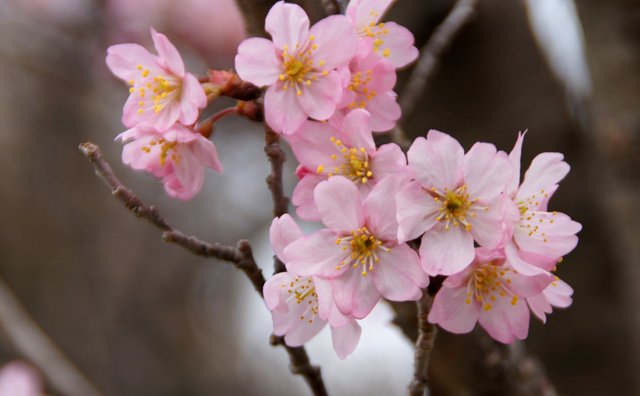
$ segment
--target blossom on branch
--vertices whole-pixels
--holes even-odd
[[[409,180],[407,175],[388,176],[375,185],[363,204],[357,186],[345,177],[336,176],[322,182],[315,188],[314,195],[323,222],[327,227],[308,236],[296,240],[283,249],[288,261],[289,270],[301,276],[317,276],[329,278],[335,302],[341,313],[360,319],[369,314],[381,296],[394,301],[418,300],[422,294],[421,289],[429,284],[428,276],[421,269],[418,255],[405,243],[397,242],[397,222],[395,218],[394,197],[399,188]]]
[[[555,275],[555,280],[541,292],[536,295],[527,298],[527,302],[530,308],[532,313],[536,315],[543,323],[546,323],[546,314],[550,314],[553,310],[552,307],[563,308],[569,307],[572,303],[572,299],[573,289],[565,282],[556,276]]]
[[[371,131],[382,132],[390,130],[395,126],[395,121],[401,117],[401,109],[396,100],[396,94],[392,91],[396,82],[396,76],[395,67],[389,60],[381,58],[371,51],[374,39],[366,38],[358,41],[358,46],[354,56],[348,65],[343,66],[338,69],[342,76],[344,91],[342,99],[338,105],[338,109],[331,120],[342,118],[346,114],[355,109],[366,109],[371,115],[370,121]]]
[[[472,331],[477,321],[495,339],[503,343],[511,343],[518,339],[523,339],[527,337],[530,318],[529,309],[524,300],[542,292],[555,278],[549,274],[540,274],[532,276],[526,276],[513,269],[502,250],[492,250],[476,247],[474,261],[462,271],[447,278],[436,295],[428,318],[430,322],[436,324],[453,333],[467,333]]]
[[[356,49],[357,39],[353,26],[345,16],[336,15],[325,18],[309,28],[309,18],[300,6],[280,1],[273,6],[266,17],[265,29],[272,37],[272,41],[262,38],[249,38],[240,44],[235,60],[236,70],[241,78],[258,86],[269,86],[265,96],[265,118],[270,127],[278,133],[293,134],[308,117],[318,120],[326,120],[333,115],[337,103],[341,98],[341,77],[335,69],[350,61]]]
[[[566,215],[555,211],[549,212],[547,208],[549,200],[558,187],[558,183],[566,176],[570,169],[569,165],[563,161],[563,155],[559,153],[542,153],[535,157],[525,175],[524,180],[520,185],[520,164],[521,152],[524,134],[520,134],[510,156],[511,160],[515,170],[513,179],[507,189],[507,195],[511,197],[517,207],[517,212],[511,215],[516,219],[513,231],[513,237],[505,248],[507,256],[517,270],[523,273],[534,274],[552,270],[560,258],[574,249],[578,242],[578,238],[575,234],[581,230],[581,225]]]
[[[181,124],[175,123],[168,129],[161,132],[149,125],[139,125],[120,134],[116,138],[128,143],[123,147],[122,161],[136,170],[144,170],[161,179],[169,196],[183,200],[189,200],[199,191],[203,184],[204,176],[204,167],[210,168],[222,174],[222,165],[219,161],[216,149],[212,142]]]
[[[426,139],[420,137],[415,140],[408,152],[408,164],[415,169],[415,180],[403,188],[397,196],[399,230],[398,239],[402,241],[412,240],[423,235],[419,253],[423,268],[430,275],[451,275],[461,271],[474,260],[474,240],[481,246],[491,249],[504,245],[505,230],[512,227],[514,219],[506,218],[505,213],[512,213],[514,209],[508,209],[515,204],[502,193],[513,177],[512,166],[506,153],[497,151],[494,145],[486,143],[476,143],[466,155],[457,140],[439,131],[430,130]]]
[[[108,47],[106,62],[111,71],[130,85],[130,95],[124,107],[122,122],[126,127],[134,127],[143,123],[149,124],[160,130],[168,129],[177,121],[185,125],[191,125],[195,123],[199,115],[199,109],[206,107],[207,101],[204,90],[194,75],[190,73],[186,73],[182,59],[177,50],[166,37],[151,28],[151,33],[158,56],[153,55],[143,47],[137,44],[119,44]]]
[[[353,317],[341,313],[337,308],[333,299],[330,282],[317,276],[297,276],[290,272],[282,272],[271,277],[264,285],[264,297],[267,308],[271,311],[274,324],[274,334],[284,337],[286,344],[293,347],[303,345],[323,329],[328,322],[331,328],[334,347],[338,355],[342,359],[351,354],[357,345],[361,334],[361,328]],[[290,215],[286,214],[274,219],[270,228],[270,239],[276,256],[284,262],[289,262],[283,250],[292,242],[305,236]]]
[[[380,56],[389,59],[397,68],[405,66],[415,60],[419,54],[418,50],[414,45],[414,38],[412,34],[408,29],[393,22],[379,23],[380,20],[386,12],[394,0],[351,0],[347,8],[346,14],[351,19],[355,26],[359,38],[370,37],[374,39],[373,46],[373,51]]]
[[[301,178],[293,193],[292,202],[298,206],[297,213],[304,220],[317,221],[322,219],[315,203],[314,188],[322,181],[335,175],[343,176],[349,179],[358,187],[363,199],[367,197],[372,188],[380,181],[389,175],[404,174],[410,175],[412,171],[406,164],[406,157],[398,145],[391,143],[376,148],[369,125],[370,114],[364,110],[356,109],[345,116],[340,126],[336,129],[329,123],[305,121],[297,133],[288,138],[294,153],[300,164],[297,174]]]

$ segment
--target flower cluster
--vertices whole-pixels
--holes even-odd
[[[336,353],[342,359],[353,352],[363,331],[357,321],[366,317],[382,297],[394,301],[420,300],[432,276],[447,276],[435,296],[428,320],[454,333],[470,332],[478,322],[495,339],[506,344],[527,337],[531,312],[544,322],[553,307],[569,307],[573,290],[553,274],[558,262],[576,246],[581,225],[562,213],[548,211],[548,201],[570,169],[560,153],[542,153],[535,158],[520,184],[520,159],[524,135],[520,134],[510,155],[491,144],[477,142],[467,153],[455,138],[435,130],[415,140],[406,154],[394,143],[376,146],[372,133],[391,130],[401,115],[394,91],[397,69],[418,58],[411,33],[396,23],[379,22],[392,0],[351,0],[344,15],[329,16],[312,26],[302,7],[280,1],[272,7],[266,18],[265,29],[273,39],[249,38],[240,44],[235,61],[237,74],[211,70],[206,92],[197,78],[187,72],[175,47],[162,35],[151,30],[158,56],[133,43],[110,46],[106,62],[114,73],[132,85],[122,121],[130,129],[117,136],[125,143],[122,160],[135,169],[142,169],[161,179],[170,196],[189,200],[202,187],[204,166],[222,172],[214,145],[201,133],[207,121],[196,125],[200,110],[223,92],[242,101],[237,109],[261,115],[271,129],[285,138],[300,164],[296,173],[299,179],[291,200],[302,220],[320,221],[327,227],[306,236],[288,213],[273,220],[270,230],[271,245],[287,270],[270,278],[264,286],[264,300],[273,317],[274,330],[290,347],[303,345],[329,324]],[[264,103],[252,101],[264,93]]]
[[[116,138],[127,142],[123,151],[122,161],[135,169],[143,169],[162,179],[165,189],[170,196],[185,200],[192,198],[199,190],[203,183],[203,166],[222,173],[222,168],[214,145],[206,138],[195,132],[194,126],[199,116],[199,110],[206,106],[207,98],[204,89],[194,75],[186,72],[182,59],[177,50],[166,37],[151,28],[151,33],[158,56],[153,55],[140,45],[134,44],[120,44],[109,47],[106,62],[111,71],[130,85],[130,95],[124,107],[122,122],[129,129]]]

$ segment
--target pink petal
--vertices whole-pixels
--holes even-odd
[[[367,197],[364,204],[366,216],[366,223],[368,228],[379,240],[386,241],[396,241],[398,233],[398,223],[396,217],[396,195],[401,188],[409,183],[410,176],[401,174],[387,177],[375,185]]]
[[[358,319],[364,318],[369,314],[380,298],[380,293],[375,286],[370,276],[363,276],[359,270],[351,268],[344,272],[342,276],[330,279],[333,290],[334,301],[341,312],[346,315],[351,315]]]
[[[543,293],[548,300],[551,305],[555,307],[561,308],[565,308],[571,305],[572,301],[571,297],[573,294],[573,290],[568,284],[561,280],[557,279],[548,286],[543,292]]]
[[[313,194],[315,187],[319,183],[324,180],[326,180],[326,176],[320,175],[308,174],[300,180],[293,192],[292,199],[292,203],[297,206],[296,213],[300,218],[309,221],[321,221],[321,216],[316,204],[315,203],[315,199]]]
[[[141,72],[137,69],[137,65],[142,65],[147,68],[153,68],[155,65],[155,70],[150,70],[150,75],[155,75],[154,71],[160,71],[161,69],[157,63],[156,57],[151,54],[143,47],[137,44],[118,44],[109,47],[107,51],[106,63],[110,70],[117,76],[127,82],[131,80],[138,81],[141,76]]]
[[[333,232],[340,235],[346,235],[364,226],[365,216],[358,188],[349,180],[340,176],[334,176],[318,184],[314,192],[315,200],[322,218],[323,223]]]
[[[470,231],[474,238],[481,246],[489,248],[497,248],[502,242],[506,242],[504,237],[505,227],[513,227],[513,222],[506,224],[503,223],[505,210],[504,208],[509,199],[503,195],[497,197],[486,203],[481,202],[471,205],[471,207],[467,212],[466,219],[470,225]]]
[[[419,257],[415,251],[405,244],[401,244],[390,249],[390,253],[381,248],[378,254],[380,261],[375,264],[371,273],[375,286],[386,299],[393,301],[409,301],[421,299],[422,294],[421,289],[425,287],[429,284],[429,278],[424,272],[421,267]]]
[[[464,181],[468,188],[468,192],[472,198],[478,198],[481,200],[486,200],[491,199],[504,191],[513,178],[513,168],[507,154],[501,151],[497,153],[494,145],[486,143],[476,143],[464,157]]]
[[[435,202],[433,197],[425,192],[417,182],[412,181],[401,189],[396,195],[397,211],[397,219],[399,224],[398,235],[399,242],[411,240],[416,238],[436,225],[438,222],[437,218],[440,212],[437,210],[442,206]]]
[[[462,227],[451,227],[446,231],[444,224],[438,224],[423,235],[419,252],[423,268],[427,274],[431,276],[442,275],[450,275],[461,271],[471,263],[475,255],[472,235]]]
[[[288,139],[295,156],[303,167],[308,169],[316,175],[322,173],[317,171],[318,167],[322,166],[328,170],[340,165],[340,161],[331,159],[331,155],[341,155],[341,149],[334,142],[330,141],[332,137],[339,139],[340,132],[328,124],[309,120],[303,123],[295,134],[291,135]],[[326,179],[326,172],[324,176]]]
[[[479,303],[473,299],[470,304],[466,303],[468,291],[466,285],[463,287],[452,288],[448,287],[442,287],[435,297],[432,308],[428,316],[429,322],[439,325],[448,331],[457,334],[468,333],[473,329],[477,321],[480,309]]]
[[[222,173],[223,169],[221,162],[220,163],[216,149],[212,142],[200,135],[199,134],[197,140],[191,144],[191,150],[193,154],[199,161],[201,165],[210,169],[214,170],[219,173]]]
[[[267,39],[261,38],[249,38],[241,43],[238,48],[238,53],[235,58],[235,67],[238,74],[241,78],[258,86],[263,86],[270,85],[277,81],[280,75],[283,71],[282,59],[277,54],[273,43]]]
[[[511,182],[507,188],[506,193],[509,197],[514,198],[519,187],[520,182],[521,162],[521,154],[523,141],[526,130],[524,134],[519,132],[517,140],[512,150],[509,155],[509,158],[512,164],[514,172],[514,176]]]
[[[571,251],[577,245],[578,239],[574,234],[578,232],[581,228],[580,224],[572,220],[566,215],[561,213],[535,212],[535,215],[531,215],[524,221],[518,223],[525,226],[530,226],[523,230],[526,232],[514,232],[514,241],[519,248],[524,251],[540,254],[549,257],[558,259]],[[538,227],[534,233],[535,227]],[[528,234],[527,230],[531,230]]]
[[[416,178],[424,188],[429,189],[434,187],[439,191],[444,191],[445,188],[453,189],[458,187],[461,183],[463,174],[463,165],[464,151],[462,147],[455,139],[448,135],[435,130],[430,130],[426,139],[420,137],[416,139],[408,151],[407,155],[409,165],[416,170]]]
[[[511,304],[511,300],[504,298],[499,298],[491,303],[492,308],[487,311],[483,309],[480,313],[478,321],[485,329],[491,337],[505,344],[509,344],[515,341],[515,339],[522,339],[527,338],[530,318],[529,311],[524,301],[519,301],[515,306]]]
[[[375,96],[366,102],[366,109],[371,113],[370,124],[371,129],[375,132],[384,132],[394,128],[397,120],[401,117],[401,110],[399,105],[396,100],[396,97],[388,93],[384,93]]]
[[[286,3],[281,1],[274,4],[267,15],[265,22],[265,29],[272,37],[274,43],[278,48],[283,49],[286,45],[293,50],[297,44],[302,45],[307,40],[309,29],[309,18],[303,9],[296,4]]]
[[[286,344],[293,347],[301,346],[307,342],[316,335],[323,329],[327,322],[320,319],[318,315],[313,315],[310,309],[301,319],[300,316],[296,317],[293,324],[288,332],[284,336]],[[274,317],[279,313],[274,312]]]
[[[356,49],[358,39],[352,23],[346,16],[340,15],[333,15],[319,21],[310,28],[309,35],[314,37],[313,44],[317,45],[317,49],[313,52],[311,56],[315,65],[319,65],[323,61],[324,63],[319,70],[327,70],[334,69],[348,63],[354,54]]]
[[[275,86],[270,86],[265,95],[265,117],[268,124],[275,132],[282,133],[287,135],[295,133],[302,124],[307,119],[307,115],[302,109],[299,104],[296,93],[291,89],[287,90],[279,89]]]
[[[545,272],[545,270],[527,261],[522,258],[518,249],[512,241],[504,249],[509,263],[511,267],[520,273],[528,276],[540,274]]]
[[[559,153],[542,153],[535,157],[526,173],[517,195],[518,199],[527,198],[537,194],[542,195],[541,190],[550,190],[556,184],[566,176],[570,169],[569,165],[563,161],[563,155]]]
[[[183,61],[178,51],[165,35],[156,32],[155,29],[151,28],[151,33],[154,45],[158,53],[161,64],[174,75],[178,77],[183,77],[185,73]]]
[[[347,147],[359,149],[364,148],[368,155],[375,153],[376,148],[369,124],[370,113],[361,109],[357,109],[348,113],[344,118],[341,127],[343,144],[344,142]]]
[[[184,77],[182,91],[180,100],[181,108],[181,113],[179,119],[180,123],[184,125],[192,125],[197,121],[199,114],[198,109],[206,107],[207,101],[204,90],[196,78],[190,73],[186,73]]]
[[[288,287],[291,282],[295,281],[297,277],[287,272],[283,272],[275,275],[268,279],[265,283],[263,289],[264,300],[268,310],[272,311],[276,310],[282,313],[289,313],[289,306],[283,296],[282,290],[284,289],[282,286]]]
[[[374,179],[381,180],[389,176],[401,174],[405,174],[412,178],[413,174],[413,170],[406,165],[406,158],[400,147],[394,143],[389,143],[379,147],[375,153],[374,157],[370,158],[370,168],[373,174]]]
[[[341,81],[339,75],[336,71],[330,71],[326,76],[318,75],[318,78],[309,85],[305,85],[300,88],[301,95],[296,95],[299,105],[307,115],[317,120],[327,120],[335,112],[336,104],[340,100],[341,88]],[[295,94],[294,89],[289,89],[293,95]]]
[[[349,323],[342,327],[336,328],[331,326],[332,334],[333,346],[339,358],[343,360],[355,350],[360,338],[362,330],[355,320],[352,319]]]
[[[304,235],[301,229],[289,214],[285,214],[278,218],[274,218],[269,230],[269,234],[272,247],[277,257],[285,263],[288,261],[285,257],[284,252],[285,247],[297,239],[304,237]]]
[[[546,323],[546,314],[552,313],[552,308],[543,293],[538,293],[540,294],[527,298],[526,300],[532,313],[537,317],[544,323]]]
[[[418,49],[414,45],[414,38],[411,32],[406,28],[393,22],[386,22],[382,30],[383,34],[379,36],[384,42],[378,48],[376,53],[392,62],[396,68],[400,68],[414,61],[418,57],[419,53]],[[389,33],[384,33],[385,29]],[[388,52],[384,52],[388,49]]]
[[[4,365],[0,370],[0,395],[5,396],[43,396],[42,381],[37,371],[30,365],[21,361],[13,361]]]
[[[345,269],[339,270],[336,268],[350,255],[350,251],[344,251],[341,245],[336,244],[337,235],[328,230],[324,229],[315,232],[308,236],[296,240],[291,243],[284,249],[283,254],[289,261],[287,264],[287,269],[297,275],[304,276],[317,276],[332,277],[341,276]]]

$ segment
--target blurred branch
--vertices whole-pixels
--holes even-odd
[[[437,332],[437,327],[428,321],[428,315],[431,309],[433,302],[433,296],[429,293],[427,289],[424,289],[422,298],[417,301],[418,313],[418,337],[415,347],[416,348],[414,362],[414,378],[409,386],[408,391],[408,396],[423,396],[428,386],[428,371],[429,363]]]
[[[26,358],[38,367],[57,391],[66,396],[97,396],[101,395],[95,388],[77,369],[69,360],[53,343],[34,321],[26,311],[4,281],[0,280],[0,324],[10,341],[19,351]]]
[[[211,244],[192,236],[187,236],[179,230],[173,229],[159,213],[156,207],[146,205],[131,191],[124,186],[115,176],[110,166],[103,158],[98,146],[90,142],[80,144],[79,148],[92,163],[98,176],[110,187],[114,196],[122,201],[127,209],[131,211],[138,217],[142,217],[163,231],[163,240],[179,244],[196,255],[216,258],[233,263],[235,267],[243,271],[247,276],[258,293],[263,297],[264,277],[253,256],[251,247],[248,241],[244,240],[239,241],[237,248],[221,245],[217,243]],[[315,396],[323,396],[327,395],[319,368],[311,364],[304,347],[291,348],[282,342],[290,356],[290,369],[293,374],[303,375]],[[281,179],[281,167],[284,160],[284,153],[274,154],[281,158],[280,167],[280,187],[282,186]],[[82,393],[69,396],[100,396],[89,393]],[[272,341],[275,346],[282,343]],[[277,149],[281,151],[277,143]]]
[[[449,47],[462,26],[469,21],[475,12],[474,9],[478,0],[458,0],[451,11],[440,25],[435,30],[427,42],[421,49],[421,57],[412,72],[402,94],[399,96],[399,103],[402,110],[402,118],[398,122],[399,125],[401,120],[405,120],[413,110],[419,96],[424,92],[426,85],[428,79],[433,72],[437,64],[438,58],[442,55],[443,51]]]

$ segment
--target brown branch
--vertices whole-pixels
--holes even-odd
[[[423,396],[428,386],[428,376],[427,374],[432,350],[437,332],[437,327],[428,321],[428,315],[431,309],[433,302],[433,296],[429,293],[427,289],[424,289],[422,298],[417,301],[418,313],[418,331],[419,335],[415,345],[416,348],[414,360],[414,378],[409,386],[408,391],[408,396]]]
[[[435,69],[437,62],[443,51],[449,47],[455,36],[463,25],[468,22],[475,13],[474,9],[478,0],[458,0],[443,22],[438,26],[427,42],[421,49],[421,57],[412,72],[402,94],[399,99],[399,103],[402,110],[402,120],[406,120],[408,116],[413,110],[418,98],[424,91],[428,79]]]
[[[264,125],[265,131],[265,152],[271,164],[271,172],[266,181],[272,196],[273,204],[273,217],[279,217],[288,212],[288,208],[289,200],[284,193],[283,188],[283,165],[286,159],[286,155],[281,148],[279,143],[280,139],[278,134],[276,133],[265,123]],[[286,267],[279,258],[274,256],[274,273],[278,273],[286,271]]]
[[[19,351],[26,358],[38,367],[55,389],[66,396],[100,396],[100,394],[90,382],[84,377],[64,354],[59,350],[30,316],[6,284],[0,279],[0,325],[11,342]]]
[[[291,347],[285,344],[283,337],[272,335],[270,342],[274,346],[280,345],[284,346],[288,353],[290,358],[290,369],[292,373],[302,375],[315,396],[328,396],[328,394],[321,376],[321,371],[319,367],[311,365],[307,354],[304,347]]]
[[[146,205],[117,179],[108,163],[104,160],[98,146],[90,142],[80,144],[79,148],[83,153],[93,164],[97,175],[110,187],[114,196],[122,201],[136,216],[144,218],[163,231],[163,240],[175,243],[198,255],[216,258],[233,263],[235,267],[243,271],[247,276],[258,293],[263,297],[264,277],[253,256],[251,247],[248,241],[244,240],[239,241],[237,247],[225,246],[217,243],[211,244],[192,236],[188,236],[170,226],[165,219],[161,217],[156,207]],[[290,356],[290,369],[293,374],[302,375],[314,394],[318,396],[327,395],[319,367],[311,365],[304,347],[291,348],[282,342],[271,342],[275,345],[283,344]],[[275,155],[281,158],[279,171],[281,188],[282,162],[284,162],[284,153]],[[83,394],[75,394],[69,396],[100,396],[88,393]],[[278,144],[276,140],[277,149],[281,151]]]

